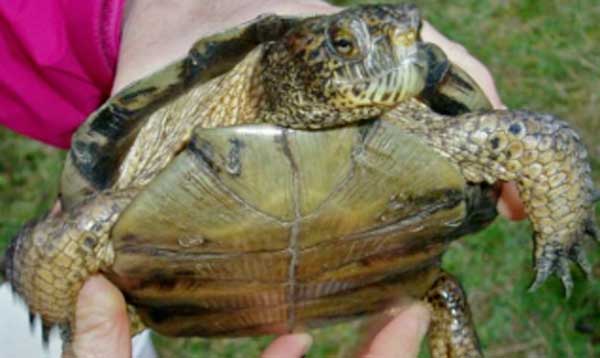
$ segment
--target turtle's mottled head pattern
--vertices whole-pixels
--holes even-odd
[[[271,113],[277,113],[274,119],[272,115],[267,120],[294,127],[317,128],[339,125],[377,116],[406,99],[417,95],[424,87],[427,69],[427,59],[420,50],[419,35],[421,20],[417,8],[411,5],[381,5],[352,8],[334,15],[306,19],[293,28],[281,40],[267,45],[263,65],[263,75],[267,106]]]

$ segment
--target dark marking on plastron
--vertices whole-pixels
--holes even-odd
[[[170,313],[167,309],[153,308],[151,308],[147,310],[150,320],[155,323],[160,324],[165,322],[170,319],[173,315],[171,311]]]
[[[192,270],[184,269],[177,269],[173,271],[174,275],[175,275],[178,277],[194,277],[196,274],[196,272]]]
[[[214,149],[211,143],[198,137],[194,137],[189,143],[188,148],[195,158],[199,160],[206,167],[210,169],[213,173],[218,174],[221,172],[221,168],[217,165],[215,157]]]
[[[147,275],[139,284],[139,289],[142,289],[152,287],[156,287],[160,290],[164,291],[173,290],[177,285],[178,281],[176,277],[169,275],[167,275],[159,270],[154,270]]]
[[[229,142],[231,146],[227,158],[226,169],[229,174],[235,177],[241,176],[242,168],[241,155],[241,151],[244,146],[243,142],[237,138],[230,138]]]

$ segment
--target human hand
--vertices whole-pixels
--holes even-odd
[[[80,291],[76,308],[75,329],[72,349],[76,357],[86,358],[91,357],[103,357],[126,358],[131,357],[131,338],[125,300],[119,289],[102,276],[97,275],[89,278]]]
[[[355,348],[353,356],[364,358],[414,358],[418,356],[422,340],[427,332],[430,319],[430,313],[424,303],[412,303],[414,304],[396,306],[370,319],[364,330],[360,330],[365,334],[361,343]],[[263,353],[262,358],[300,357],[307,352],[312,342],[311,337],[304,333],[280,336],[271,343]]]
[[[76,310],[76,329],[73,339],[73,351],[77,357],[104,357],[125,358],[131,356],[131,344],[129,326],[125,301],[121,292],[103,276],[97,275],[88,279],[79,294]],[[406,306],[399,306],[388,310],[371,322],[365,342],[358,349],[358,357],[374,357],[383,358],[390,357],[410,358],[417,357],[422,339],[427,331],[429,320],[429,312],[423,304],[413,304]],[[307,333],[281,335],[271,343],[262,354],[262,358],[301,358],[309,349],[313,340]]]

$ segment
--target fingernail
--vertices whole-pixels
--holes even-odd
[[[498,212],[507,218],[511,220],[521,220],[526,218],[527,216],[526,212],[524,208],[522,200],[520,198],[518,190],[516,186],[513,182],[509,182],[502,185],[502,190],[501,195],[498,201],[497,208]]]
[[[501,198],[497,203],[497,211],[503,216],[510,219],[511,217],[511,211],[510,209],[504,200]]]
[[[307,353],[312,345],[313,341],[313,338],[309,334],[301,333],[297,335],[297,339],[301,347],[302,347],[301,352],[302,357],[305,357]]]

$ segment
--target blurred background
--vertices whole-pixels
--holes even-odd
[[[460,43],[489,67],[494,76],[503,101],[509,108],[521,108],[554,113],[568,120],[579,129],[590,152],[596,185],[600,187],[600,50],[600,2],[596,0],[423,0],[415,2],[422,10],[426,19],[447,36]],[[526,292],[533,278],[531,259],[532,245],[530,228],[528,222],[512,223],[499,219],[485,231],[454,243],[444,260],[444,267],[459,278],[467,291],[477,327],[487,357],[600,357],[600,248],[590,243],[586,246],[594,266],[594,281],[587,281],[581,272],[574,271],[575,289],[570,301],[565,300],[563,288],[554,277],[535,293]],[[9,240],[26,221],[45,212],[55,199],[62,163],[65,153],[23,138],[0,127],[0,253],[4,252]],[[270,336],[252,339],[174,339],[154,337],[162,357],[255,357],[270,340]],[[307,357],[345,357],[351,344],[358,340],[361,322],[357,321],[312,331],[317,342]],[[330,1],[339,5],[382,2],[372,1]]]

